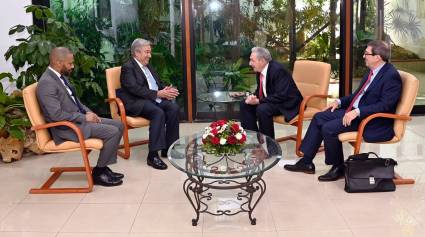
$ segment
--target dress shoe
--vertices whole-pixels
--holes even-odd
[[[304,160],[300,159],[296,164],[292,165],[289,164],[285,165],[284,164],[284,169],[289,170],[287,171],[298,172],[303,172],[309,174],[314,174],[315,172],[315,167],[313,163],[308,163],[304,162]]]
[[[122,184],[124,182],[120,179],[114,178],[113,176],[109,175],[105,167],[104,170],[100,171],[94,169],[92,176],[93,177],[93,181],[95,185],[108,186],[117,186]]]
[[[157,156],[151,156],[153,157],[148,157],[147,159],[147,163],[150,167],[151,166],[156,169],[163,170],[167,169],[167,165]]]
[[[327,173],[318,177],[318,180],[321,181],[335,181],[343,177],[345,173],[345,167],[342,165],[337,165],[339,166],[334,165]]]
[[[107,174],[117,179],[122,179],[124,178],[124,174],[115,172],[114,172],[108,167],[104,167],[106,168],[105,172],[107,172]]]

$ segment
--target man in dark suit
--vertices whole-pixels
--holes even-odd
[[[254,47],[251,52],[249,64],[257,74],[257,88],[254,95],[249,95],[246,100],[241,102],[240,107],[240,119],[242,127],[249,130],[258,131],[273,138],[275,137],[274,130],[273,116],[280,115],[284,115],[285,121],[289,121],[298,114],[300,104],[303,98],[294,81],[290,73],[280,64],[272,60],[270,53],[267,49],[259,47]],[[258,120],[259,126],[256,125]]]
[[[150,120],[149,135],[149,151],[146,163],[156,169],[167,169],[167,165],[158,157],[158,151],[161,150],[161,157],[167,157],[167,151],[171,144],[179,138],[179,106],[172,101],[179,95],[178,90],[171,86],[164,86],[161,82],[155,70],[148,64],[151,57],[151,45],[149,41],[142,39],[135,39],[131,46],[131,50],[132,58],[121,67],[121,88],[117,90],[117,96],[123,101],[127,114],[133,116],[141,116]]]
[[[315,168],[312,162],[323,140],[325,151],[325,163],[332,166],[328,173],[319,176],[319,181],[333,181],[341,178],[344,174],[344,159],[342,147],[342,143],[338,140],[338,135],[345,132],[357,131],[359,125],[363,119],[372,114],[381,112],[386,113],[394,113],[401,94],[402,85],[400,76],[395,67],[388,62],[390,51],[390,46],[386,43],[382,41],[373,41],[368,44],[363,56],[366,65],[369,69],[368,73],[364,76],[358,89],[352,94],[341,98],[333,102],[322,112],[316,114],[311,122],[300,148],[304,155],[295,165],[284,165],[285,169],[296,172],[315,173]],[[393,125],[393,120],[385,118],[378,118],[372,120],[366,127],[364,133],[364,140],[368,142],[377,142],[390,140],[394,136]]]
[[[85,138],[97,138],[103,140],[103,147],[100,152],[97,164],[92,173],[94,184],[106,186],[114,186],[122,184],[123,174],[113,172],[108,166],[116,162],[117,156],[117,151],[123,131],[123,124],[119,121],[99,117],[83,104],[76,96],[74,87],[69,83],[68,78],[74,67],[74,58],[72,53],[68,48],[62,47],[58,47],[51,50],[49,58],[50,64],[39,80],[36,93],[38,102],[47,122],[68,121],[72,122],[80,128]],[[69,127],[60,126],[49,129],[56,144],[60,144],[67,140],[78,141],[76,134]]]

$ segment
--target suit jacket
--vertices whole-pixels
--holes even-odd
[[[269,63],[267,71],[266,80],[266,87],[267,97],[260,99],[260,103],[270,103],[277,104],[281,113],[284,117],[286,122],[290,121],[293,118],[298,114],[299,110],[300,103],[302,102],[303,98],[294,81],[291,74],[280,64],[272,60]],[[259,77],[260,73],[257,73],[257,88],[255,94],[258,98],[259,94]]]
[[[86,140],[90,135],[90,130],[88,125],[86,122],[85,114],[79,112],[79,109],[58,76],[54,72],[49,69],[47,69],[42,75],[38,83],[36,91],[37,99],[45,119],[47,122],[68,121],[75,123],[81,130]],[[71,140],[76,141],[78,138],[73,130],[65,126],[60,126],[58,127],[54,127],[49,129],[55,143],[59,144],[67,140]],[[80,103],[86,111],[91,111],[89,108],[82,104],[77,97],[74,98],[80,102]]]
[[[360,119],[361,120],[372,114],[381,112],[384,113],[393,113],[396,111],[396,107],[401,95],[402,84],[400,75],[394,66],[387,62],[378,73],[359,101]],[[393,123],[393,119],[381,118],[377,118],[370,121],[366,127],[364,133],[364,139],[368,142],[377,142],[390,140],[394,136]],[[353,94],[340,98],[341,102],[341,108],[347,108],[364,83],[366,82],[369,72],[363,77],[359,87]]]
[[[127,114],[131,116],[136,116],[140,115],[146,100],[155,100],[157,97],[157,91],[151,90],[149,89],[149,85],[146,77],[144,73],[140,67],[137,63],[133,57],[129,61],[124,64],[121,68],[121,74],[120,78],[121,84],[121,88],[117,89],[116,92],[117,96],[123,101]],[[152,67],[148,64],[147,66],[156,81],[158,86],[158,90],[164,89],[164,87],[160,80],[158,75]]]

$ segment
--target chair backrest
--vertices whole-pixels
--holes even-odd
[[[299,60],[295,61],[293,73],[293,77],[295,82],[303,97],[312,95],[316,94],[320,94],[327,95],[329,86],[331,68],[330,64],[322,62],[305,60]],[[314,107],[318,109],[323,109],[326,105],[326,99],[315,98],[310,100],[307,106]]]
[[[108,98],[116,98],[116,89],[121,88],[120,77],[121,71],[121,67],[114,67],[112,68],[106,69],[106,75],[108,94]],[[117,105],[114,103],[109,103],[110,106],[111,116],[114,120],[119,118],[118,109]]]
[[[25,107],[32,126],[42,125],[46,123],[46,122],[39,106],[36,94],[37,83],[33,83],[23,89],[23,98]],[[48,142],[52,139],[48,130],[49,129],[41,129],[39,130],[35,130],[36,138],[38,147],[42,150]]]
[[[409,73],[399,70],[402,82],[402,89],[401,96],[396,109],[396,114],[401,115],[406,115],[409,117],[415,103],[418,91],[419,85],[419,80],[413,75]],[[403,135],[404,135],[407,121],[403,120],[395,120],[394,125],[394,129],[395,135],[398,139],[402,139]]]

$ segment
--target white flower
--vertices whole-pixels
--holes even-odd
[[[236,139],[239,140],[242,138],[242,134],[241,133],[237,133],[235,136]]]
[[[202,137],[204,139],[206,139],[207,138],[209,134],[208,133],[204,133]]]
[[[221,146],[222,145],[225,145],[227,141],[225,138],[221,138],[220,141]]]

